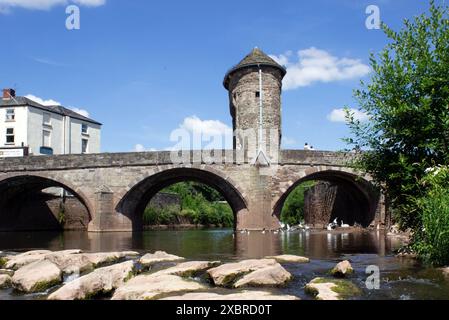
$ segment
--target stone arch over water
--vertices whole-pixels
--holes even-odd
[[[174,184],[185,181],[192,181],[202,183],[218,190],[229,204],[234,214],[234,227],[237,228],[242,216],[248,212],[247,203],[244,193],[241,190],[232,180],[216,170],[205,168],[199,169],[198,168],[175,168],[167,169],[151,175],[133,183],[125,194],[118,203],[115,210],[126,216],[131,221],[133,230],[142,230],[143,222],[143,213],[147,205],[150,201],[158,192],[167,187]]]
[[[49,230],[86,230],[91,219],[92,207],[88,199],[80,190],[63,179],[37,174],[21,174],[3,177],[0,180],[0,231],[26,231]],[[61,189],[66,190],[66,196],[62,197],[56,194]],[[49,188],[54,188],[48,192]]]
[[[273,211],[273,215],[280,217],[284,205],[288,197],[296,187],[307,181],[315,181],[319,182],[317,186],[313,187],[309,192],[313,193],[313,201],[319,203],[318,208],[316,204],[312,204],[312,208],[306,199],[305,208],[306,211],[311,211],[313,216],[322,213],[322,217],[314,217],[306,216],[306,224],[316,224],[324,226],[335,219],[340,223],[343,221],[348,224],[353,225],[357,224],[364,227],[368,227],[375,221],[377,213],[379,209],[380,193],[369,180],[369,177],[363,177],[353,170],[347,169],[336,170],[327,168],[316,167],[302,175],[296,180],[291,181],[287,187],[274,202]]]

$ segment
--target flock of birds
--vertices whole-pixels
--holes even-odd
[[[310,230],[310,227],[303,222],[301,222],[301,223],[295,226],[291,226],[288,224],[280,223],[280,229],[273,231],[268,231],[264,229],[261,234],[264,234],[268,232],[273,232],[273,234],[275,234],[287,232],[292,232],[298,230]],[[350,228],[350,224],[345,224],[343,220],[341,220],[341,224],[339,226],[338,222],[337,217],[334,221],[328,224],[327,229],[328,231],[332,231],[338,227],[343,228]],[[252,232],[249,230],[243,230],[239,232],[242,234],[249,234]]]

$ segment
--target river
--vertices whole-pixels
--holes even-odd
[[[143,253],[161,250],[193,260],[219,260],[225,262],[253,258],[261,258],[269,255],[288,254],[302,255],[311,258],[310,264],[288,264],[284,267],[294,275],[294,279],[286,288],[270,290],[277,292],[295,295],[303,299],[311,299],[304,292],[304,285],[317,276],[325,276],[328,270],[341,260],[349,259],[356,273],[350,278],[362,289],[362,294],[354,299],[449,299],[449,279],[445,279],[439,270],[423,266],[414,260],[394,257],[393,251],[402,245],[400,238],[386,236],[382,231],[357,231],[353,232],[335,231],[330,233],[325,231],[298,231],[280,234],[255,232],[248,234],[234,234],[232,230],[222,229],[206,230],[160,231],[148,231],[140,233],[98,233],[76,232],[53,233],[49,232],[19,233],[0,233],[0,251],[25,251],[35,249],[61,250],[66,249],[80,249],[93,252],[108,251],[135,250]],[[373,265],[379,267],[381,277],[380,290],[367,290],[365,283],[367,277],[366,268]],[[46,295],[18,295],[10,290],[0,290],[0,299],[43,299]]]

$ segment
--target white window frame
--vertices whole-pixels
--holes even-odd
[[[10,127],[8,128],[6,128],[6,137],[5,144],[8,145],[15,145],[15,129]],[[13,142],[8,142],[8,138],[11,137],[12,137]],[[8,130],[12,130],[12,133],[8,133]]]
[[[51,147],[51,131],[47,130],[43,130],[42,133],[42,147],[52,148]],[[48,135],[48,145],[46,145],[45,140],[45,136],[46,132]]]
[[[51,122],[52,118],[51,117],[51,113],[47,112],[44,112],[43,115],[43,125],[46,126],[51,126]],[[50,121],[46,122],[46,116],[48,116],[48,120]]]
[[[81,133],[84,135],[88,135],[89,133],[89,126],[87,124],[83,123],[81,125]],[[84,131],[83,129],[85,128],[86,130]]]
[[[9,109],[6,109],[5,120],[7,122],[14,122],[15,120],[15,109],[11,108],[7,108]]]
[[[89,144],[89,140],[85,138],[82,138],[81,141],[81,153],[83,154],[87,154],[88,152]],[[83,151],[84,147],[84,141],[86,141],[86,149],[84,150]]]

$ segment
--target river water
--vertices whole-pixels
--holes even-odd
[[[214,229],[208,230],[161,231],[148,231],[140,233],[98,233],[76,232],[52,233],[47,232],[25,233],[0,233],[0,251],[23,251],[35,249],[63,250],[68,249],[81,249],[87,252],[134,250],[144,253],[161,250],[193,260],[219,260],[225,262],[253,258],[262,258],[269,255],[288,254],[302,255],[311,258],[310,264],[288,264],[284,267],[294,275],[294,280],[283,289],[269,289],[275,292],[295,295],[303,299],[311,299],[304,292],[304,285],[317,276],[324,276],[338,262],[345,259],[350,260],[355,271],[350,279],[362,289],[362,294],[354,299],[449,299],[449,282],[438,269],[423,266],[414,260],[394,257],[393,251],[402,246],[401,239],[389,237],[380,231],[357,231],[353,232],[339,231],[328,232],[324,231],[299,231],[280,234],[255,232],[248,234],[234,234],[233,230]],[[365,283],[367,277],[366,268],[373,265],[379,267],[381,279],[379,290],[367,290]],[[43,299],[46,295],[18,295],[11,290],[0,290],[0,299]]]

